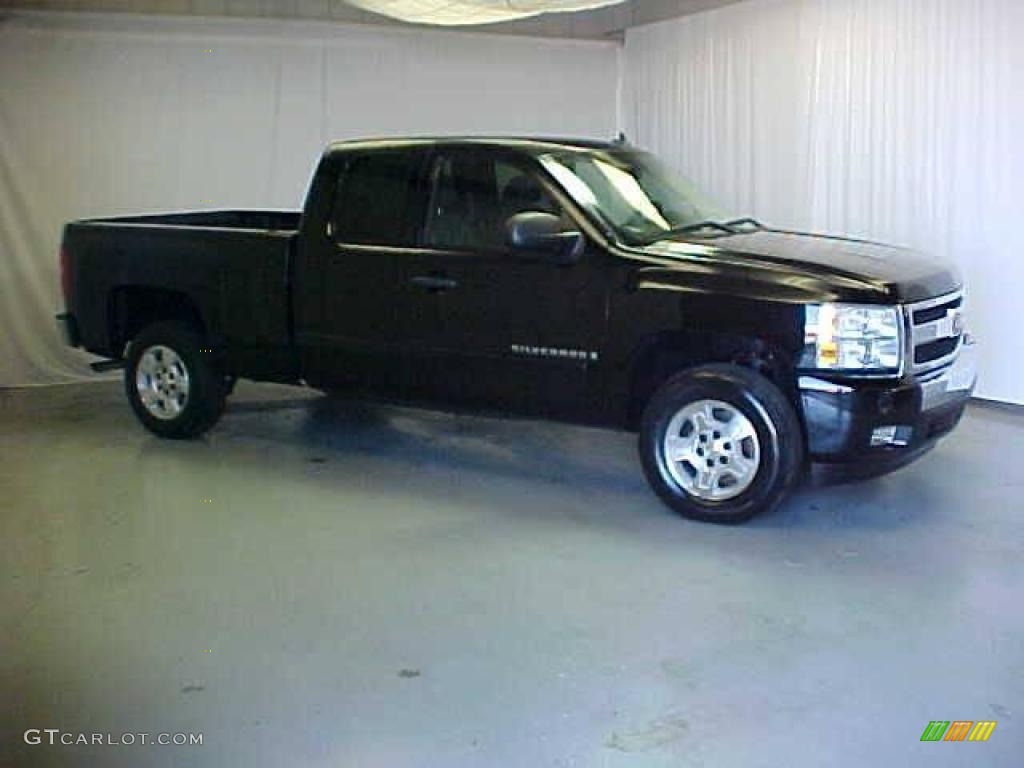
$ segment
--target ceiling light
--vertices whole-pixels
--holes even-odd
[[[453,26],[487,24],[526,18],[549,12],[572,12],[619,4],[624,0],[346,0],[352,5],[372,12],[413,23]]]

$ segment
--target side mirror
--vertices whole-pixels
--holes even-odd
[[[533,211],[526,211],[510,217],[506,224],[509,243],[513,251],[525,254],[541,256],[559,264],[567,265],[577,262],[582,255],[585,245],[585,238],[582,232],[573,229],[567,230],[563,227],[561,218],[549,213]]]

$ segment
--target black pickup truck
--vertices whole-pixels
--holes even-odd
[[[199,434],[218,421],[235,378],[292,383],[407,402],[438,404],[637,430],[643,469],[660,498],[684,516],[720,522],[739,522],[776,505],[810,462],[847,466],[869,474],[892,469],[920,455],[959,422],[975,382],[973,341],[963,328],[962,282],[950,268],[908,250],[857,240],[783,231],[723,213],[649,154],[619,142],[534,139],[450,139],[343,142],[330,146],[319,162],[302,212],[228,211],[151,215],[72,222],[65,229],[60,260],[66,312],[58,316],[69,342],[105,359],[96,369],[124,366],[127,397],[141,422],[160,437],[185,438]]]

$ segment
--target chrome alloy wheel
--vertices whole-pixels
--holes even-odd
[[[736,407],[723,401],[704,399],[690,403],[677,412],[668,424],[663,441],[664,468],[679,487],[692,496],[704,501],[717,502],[735,498],[748,489],[756,477],[760,461],[760,445],[753,423]]]
[[[151,415],[160,420],[171,420],[179,416],[186,407],[189,393],[189,378],[187,369],[181,357],[171,348],[161,345],[156,345],[146,348],[138,360],[135,377],[136,389],[142,404]]]

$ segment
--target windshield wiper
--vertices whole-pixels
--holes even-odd
[[[678,235],[682,235],[707,229],[712,229],[730,235],[742,234],[740,227],[749,227],[755,230],[764,229],[763,225],[757,220],[751,217],[745,217],[723,222],[711,220],[705,220],[692,224],[673,228],[659,233],[648,242],[652,243]]]
[[[698,231],[705,229],[716,229],[723,232],[731,234],[735,234],[736,232],[731,225],[711,220],[706,220],[694,224],[671,229],[668,234],[683,234]]]
[[[743,217],[726,222],[726,226],[733,228],[735,228],[746,225],[759,230],[765,227],[756,219],[752,217]]]
[[[738,231],[729,224],[725,224],[711,220],[706,220],[694,224],[677,227],[672,228],[658,234],[653,242],[676,235],[680,235],[707,229],[715,229],[727,234],[738,234]]]

